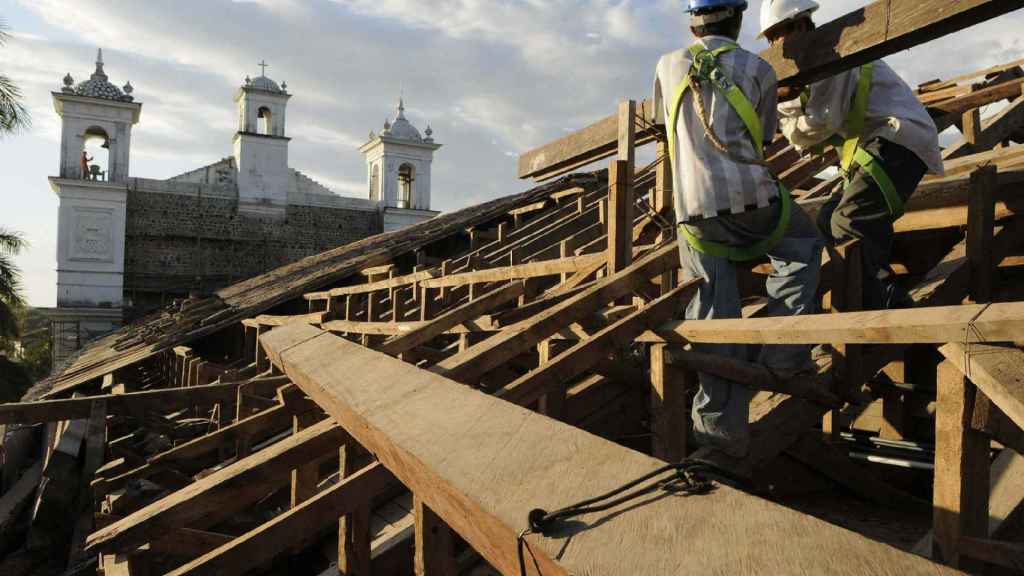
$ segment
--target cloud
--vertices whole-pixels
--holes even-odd
[[[614,112],[618,99],[649,97],[653,67],[660,55],[691,43],[681,0],[179,0],[175,2],[126,0],[21,0],[21,9],[45,25],[43,30],[16,33],[0,53],[0,68],[22,84],[35,121],[31,137],[47,140],[53,149],[47,166],[56,163],[59,124],[49,96],[67,71],[80,81],[91,73],[97,45],[104,48],[107,74],[118,86],[130,79],[144,111],[133,133],[132,170],[136,176],[164,178],[229,156],[237,115],[233,98],[244,77],[258,74],[257,62],[265,58],[270,64],[267,75],[287,83],[292,94],[287,111],[290,165],[345,194],[363,195],[366,165],[356,148],[393,113],[400,90],[405,92],[408,118],[422,129],[429,123],[443,147],[437,152],[432,173],[434,208],[446,211],[525,189],[532,183],[516,180],[516,155]],[[956,74],[1022,57],[1024,42],[1016,32],[1024,23],[1024,14],[1015,13],[888,59],[911,83]],[[824,3],[817,17],[822,23],[866,4],[866,0],[835,0]],[[755,40],[760,1],[752,0],[740,41],[756,50],[765,45]],[[35,194],[48,194],[44,172],[26,174],[24,181],[39,182]],[[5,165],[23,171],[15,146],[5,147]],[[52,253],[38,256],[52,263]]]

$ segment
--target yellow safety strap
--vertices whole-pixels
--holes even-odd
[[[677,169],[675,135],[684,96],[690,87],[692,75],[709,80],[714,87],[721,92],[744,124],[752,140],[753,146],[759,159],[764,159],[763,127],[754,107],[739,87],[722,72],[717,63],[718,56],[738,48],[737,44],[726,44],[714,50],[708,50],[700,44],[695,44],[688,49],[694,60],[690,70],[675,91],[669,125],[667,130],[670,156],[673,170]],[[680,232],[691,246],[700,252],[734,261],[748,261],[761,257],[781,240],[788,228],[792,209],[792,200],[787,189],[779,182],[779,193],[782,201],[780,219],[770,236],[751,246],[736,247],[704,240],[696,237],[689,231],[684,223],[679,225]]]
[[[879,159],[860,146],[869,102],[871,85],[873,80],[874,64],[870,63],[861,67],[856,91],[843,129],[847,136],[845,140],[836,134],[828,140],[840,153],[840,163],[844,176],[848,174],[853,164],[857,164],[875,181],[883,195],[891,216],[895,220],[903,215],[904,203],[891,179]],[[810,94],[805,91],[801,96],[802,105],[806,106]]]

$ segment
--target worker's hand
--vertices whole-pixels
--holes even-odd
[[[777,97],[779,102],[786,102],[799,97],[804,90],[804,86],[779,86],[777,90]]]

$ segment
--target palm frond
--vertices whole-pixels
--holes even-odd
[[[30,127],[30,117],[27,109],[22,102],[22,92],[13,80],[6,75],[0,74],[0,135],[14,132]],[[6,22],[0,18],[0,46],[5,44],[9,37],[6,31]]]
[[[16,255],[29,246],[28,242],[20,232],[0,227],[0,254],[9,255]]]
[[[12,307],[19,307],[24,306],[24,300],[21,291],[21,284],[20,271],[14,263],[11,256],[4,255],[0,255],[0,301]]]

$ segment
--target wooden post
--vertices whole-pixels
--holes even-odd
[[[627,162],[629,168],[628,173],[630,184],[634,173],[636,137],[636,101],[632,100],[624,100],[619,103],[618,112],[618,160]]]
[[[253,363],[256,361],[257,348],[258,344],[257,337],[257,330],[255,327],[243,326],[244,332],[244,360],[246,364]]]
[[[418,497],[414,497],[415,531],[415,576],[445,576],[458,574],[454,553],[454,539],[452,530]]]
[[[561,420],[565,420],[566,396],[568,382],[563,382],[561,386],[556,390],[551,391],[541,397],[538,402],[538,412],[554,419]],[[555,345],[553,340],[549,338],[537,344],[540,367],[548,363],[555,354],[553,348]]]
[[[911,417],[907,409],[908,394],[902,390],[894,387],[888,387],[882,393],[882,420],[879,434],[880,438],[897,440],[906,438],[908,431]],[[907,382],[906,373],[906,360],[902,358],[892,362],[882,370],[895,382]]]
[[[340,574],[366,576],[371,575],[371,539],[370,528],[371,502],[368,501],[354,512],[342,516],[339,520],[338,570]],[[354,440],[349,440],[339,450],[339,470],[342,480],[357,471],[356,457],[359,447]]]
[[[440,290],[439,300],[440,308],[442,309],[446,308],[449,304],[451,289],[448,287],[442,287]],[[445,259],[441,265],[441,276],[448,276],[451,272],[452,264],[450,259]]]
[[[992,297],[997,264],[994,260],[992,246],[995,211],[994,195],[998,186],[997,179],[998,175],[996,166],[990,165],[976,169],[970,176],[970,190],[968,204],[967,243],[967,253],[971,271],[970,298],[977,303],[990,302]]]
[[[961,537],[987,537],[988,518],[989,466],[989,442],[982,432],[972,429],[971,424],[977,390],[950,361],[944,361],[939,367],[936,420],[936,445],[933,502],[933,558],[961,569],[979,568],[958,552],[958,545]]]
[[[674,223],[674,217],[670,216],[673,209],[673,184],[671,162],[667,142],[659,141],[657,145],[656,156],[662,159],[655,172],[655,182],[653,207],[656,212],[667,220]],[[663,273],[660,278],[660,286],[661,294],[664,295],[676,285],[677,277],[677,270],[670,270]],[[670,233],[663,232],[658,235],[657,243],[668,241]]]
[[[392,296],[392,314],[391,316],[392,322],[399,322],[403,321],[407,312],[407,300],[408,290],[405,288],[394,289]]]
[[[982,127],[979,108],[974,108],[962,114],[962,133],[965,141],[972,146],[977,144]]]
[[[499,243],[503,244],[507,240],[510,226],[508,222],[499,222],[497,229],[497,239]]]
[[[835,248],[832,252],[832,270],[834,274],[831,303],[833,312],[848,312],[861,310],[863,301],[863,277],[862,257],[859,242],[851,241]],[[833,347],[833,361],[832,368],[834,372],[833,390],[840,398],[847,397],[858,390],[864,380],[861,376],[862,354],[862,346],[836,343]],[[844,424],[841,420],[841,412],[837,409],[832,409],[823,419],[823,431],[832,435],[836,440]]]
[[[630,194],[629,185],[628,162],[619,160],[609,162],[609,171],[608,219],[607,226],[608,245],[607,249],[609,274],[613,274],[626,268],[632,262],[632,221],[633,203]]]
[[[262,373],[266,371],[270,368],[270,362],[260,342],[260,337],[268,331],[268,327],[262,326],[258,326],[256,329],[256,344],[255,353],[256,373]]]
[[[659,343],[650,346],[650,362],[651,396],[650,414],[652,437],[652,456],[670,462],[679,462],[688,455],[687,436],[691,424],[687,404],[687,388],[696,386],[697,373],[687,370],[682,370],[668,363],[666,356],[667,345]]]
[[[295,507],[316,494],[319,477],[319,459],[315,459],[291,471],[291,508]],[[293,415],[293,434],[297,434],[303,430],[319,422],[314,411],[307,411]]]

